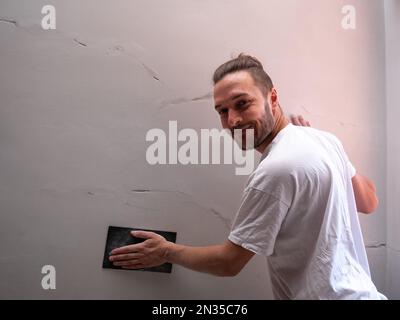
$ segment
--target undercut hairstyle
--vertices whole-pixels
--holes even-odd
[[[252,77],[255,83],[259,87],[265,98],[273,87],[272,81],[268,74],[264,71],[263,66],[259,60],[252,56],[241,53],[239,56],[233,59],[226,62],[217,68],[213,76],[213,81],[214,85],[218,83],[221,80],[227,75],[233,73],[241,71],[247,71]]]

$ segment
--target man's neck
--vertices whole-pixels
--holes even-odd
[[[277,111],[278,113],[276,119],[275,117],[275,122],[273,130],[271,132],[263,142],[255,149],[262,154],[263,154],[265,150],[270,144],[279,132],[289,124],[289,122],[285,117],[280,107]]]

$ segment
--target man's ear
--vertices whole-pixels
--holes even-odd
[[[276,111],[279,107],[278,98],[278,94],[275,88],[272,88],[271,91],[270,95],[271,103],[272,114],[275,116]]]

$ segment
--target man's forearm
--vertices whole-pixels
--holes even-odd
[[[371,213],[377,209],[378,203],[378,199],[376,195],[376,189],[373,183],[367,178],[357,173],[352,179],[353,188],[357,207],[357,211],[364,213]]]
[[[228,258],[225,252],[226,251],[224,245],[217,245],[202,247],[194,247],[181,245],[173,243],[169,243],[166,255],[168,262],[180,265],[193,270],[201,272],[209,273],[220,276],[231,276],[232,272],[230,269]]]
[[[194,247],[181,245],[170,242],[157,233],[141,230],[139,231],[132,231],[132,235],[146,240],[136,244],[129,245],[112,250],[110,254],[110,260],[114,265],[129,269],[147,268],[157,266],[167,262],[177,264],[196,271],[214,274],[220,276],[234,276],[239,273],[255,253],[233,243],[229,239],[222,244],[203,247]]]

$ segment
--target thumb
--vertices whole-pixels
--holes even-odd
[[[157,236],[157,234],[153,232],[141,231],[131,231],[131,235],[138,238],[148,239],[149,238],[153,238]]]
[[[290,119],[292,123],[293,124],[297,126],[300,126],[301,125],[299,119],[297,118],[299,117],[293,114],[291,114],[290,117]]]

